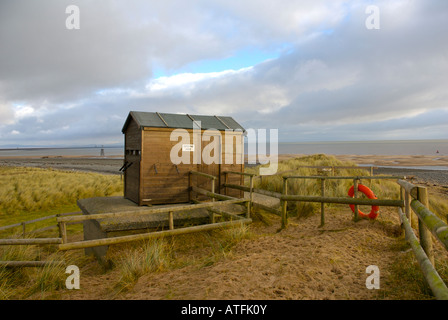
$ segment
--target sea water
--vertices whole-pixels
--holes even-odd
[[[278,142],[278,154],[318,154],[316,153],[339,155],[424,155],[443,156],[448,155],[448,139],[446,140],[414,140],[392,141],[359,141],[349,142],[345,141],[341,142]],[[124,152],[122,147],[91,147],[89,148],[30,148],[8,149],[0,149],[0,157],[5,156],[15,157],[16,156],[101,156],[101,149],[104,149],[104,156],[123,156]],[[245,153],[248,154],[248,148],[246,143],[245,148]],[[267,143],[266,148],[268,155],[270,148]]]
[[[448,140],[406,140],[402,141],[380,141],[328,142],[302,142],[278,143],[278,154],[316,154],[320,153],[324,154],[343,155],[426,155],[441,156],[448,155]]]

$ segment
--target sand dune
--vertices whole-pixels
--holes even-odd
[[[448,166],[448,156],[440,156],[418,155],[396,155],[392,156],[388,155],[333,155],[338,159],[342,161],[351,161],[359,165],[387,166]],[[284,160],[304,155],[292,155],[279,155],[279,160]]]

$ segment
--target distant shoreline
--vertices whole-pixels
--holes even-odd
[[[355,143],[404,143],[427,142],[437,142],[448,143],[448,139],[411,139],[407,140],[400,139],[396,140],[358,140],[336,141],[279,141],[278,144],[326,144],[330,143],[334,144]],[[92,145],[76,146],[26,146],[10,147],[12,146],[4,147],[0,147],[0,151],[4,150],[31,149],[72,149],[95,148],[124,148],[124,145],[107,145],[97,144],[93,146]],[[247,145],[247,143],[244,144]]]
[[[428,155],[356,155],[352,154],[346,155],[336,155],[326,154],[332,156],[342,161],[349,161],[361,166],[392,167],[428,167],[432,166],[437,167],[448,167],[448,156]],[[67,162],[71,159],[75,161],[78,160],[124,160],[124,155],[109,155],[105,156],[87,155],[49,155],[45,156],[39,155],[34,156],[24,155],[22,156],[0,156],[0,160],[20,161],[37,160],[41,159],[41,161],[48,160],[59,160]],[[278,161],[282,161],[299,157],[310,156],[307,154],[278,154]],[[245,161],[247,165],[247,154]]]
[[[429,139],[425,140],[380,140],[358,141],[334,141],[278,142],[275,152],[281,155],[287,155],[304,154],[308,155],[315,154],[342,155],[359,155],[368,156],[372,154],[375,155],[393,156],[398,155],[412,155],[416,156],[420,155],[431,156],[448,156],[448,139]],[[123,156],[124,152],[124,145],[108,145],[94,144],[96,145],[67,147],[57,146],[18,146],[14,147],[10,145],[0,147],[0,157],[35,156],[100,156],[103,149],[106,156]],[[244,146],[245,154],[251,154],[256,152],[257,144],[245,142]],[[267,141],[266,150],[271,150],[271,147]]]
[[[124,148],[123,146],[119,146],[115,147],[111,146],[106,147],[108,146],[100,147],[97,146],[93,147],[19,147],[13,148],[15,147],[5,148],[0,148],[0,152],[3,151],[9,151],[20,150],[24,151],[29,150],[49,150],[68,149],[66,150],[73,149],[99,149],[118,148]]]

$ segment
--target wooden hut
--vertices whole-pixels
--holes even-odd
[[[200,176],[189,177],[189,171],[196,171],[216,176],[215,192],[240,197],[242,192],[235,190],[226,190],[222,185],[224,181],[224,171],[244,172],[244,128],[231,117],[202,115],[175,114],[152,112],[142,112],[130,111],[122,130],[125,136],[125,150],[124,163],[121,170],[124,171],[124,197],[140,205],[183,203],[189,202],[191,194],[189,188],[190,183],[204,189],[210,190],[211,180]],[[228,176],[228,183],[237,184],[243,184],[243,177],[234,174]]]

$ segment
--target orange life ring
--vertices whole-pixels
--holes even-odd
[[[379,206],[372,206],[371,212],[369,214],[365,214],[365,213],[359,210],[358,211],[359,218],[360,217],[365,218],[376,219],[379,214]],[[370,190],[367,186],[360,184],[358,186],[358,191],[362,192],[364,194],[370,199],[377,199],[377,198],[371,189]],[[354,186],[353,186],[349,189],[348,194],[351,197],[355,196],[354,195]],[[352,211],[354,212],[354,205],[352,204],[350,205],[349,205]]]

